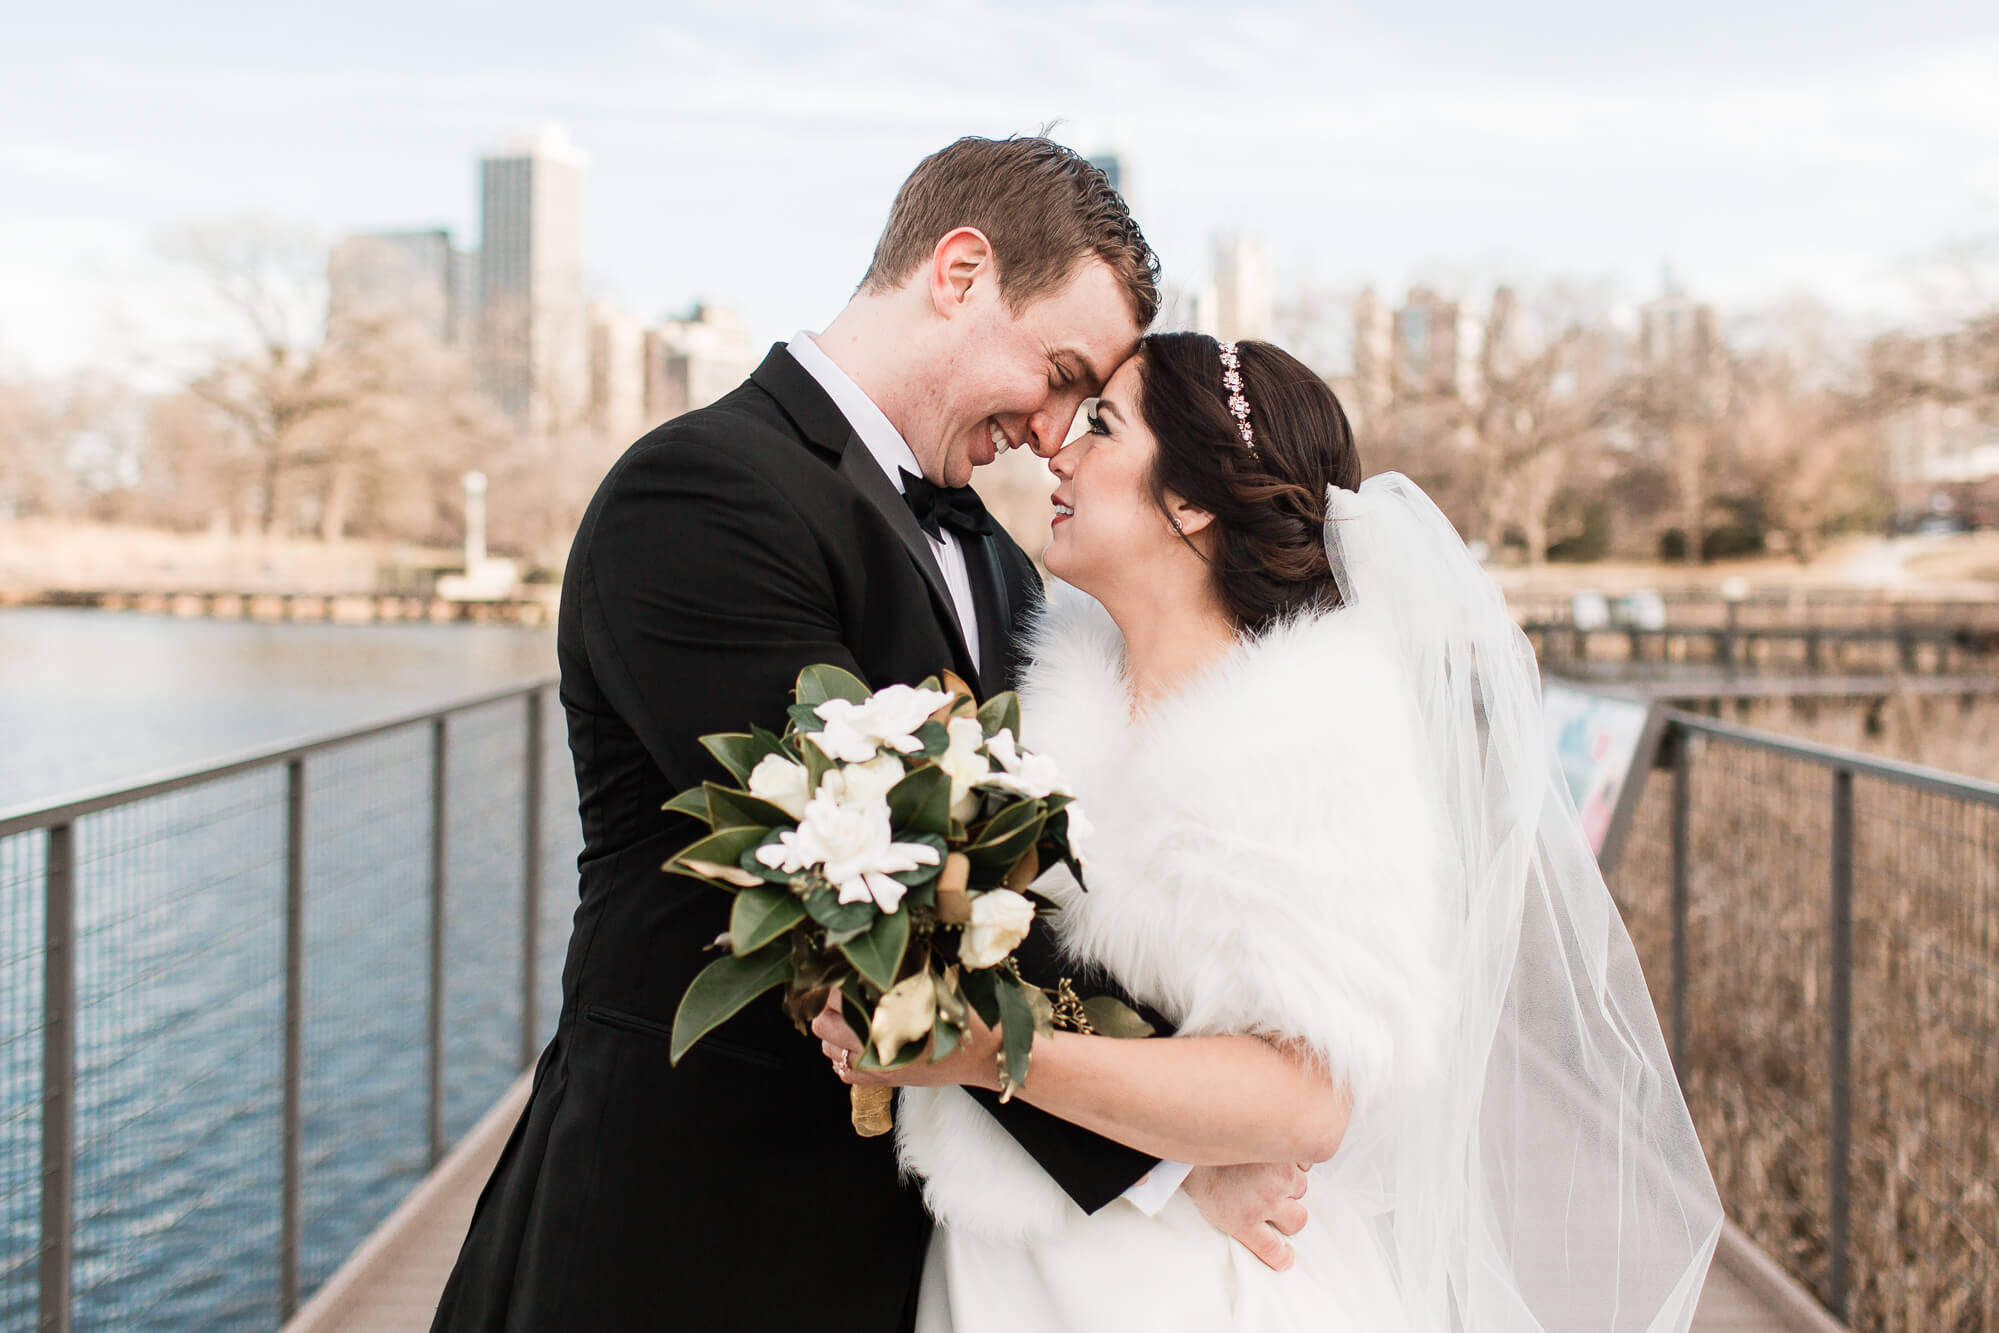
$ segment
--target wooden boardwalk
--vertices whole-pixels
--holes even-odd
[[[380,1226],[285,1328],[285,1333],[424,1333],[429,1327],[439,1293],[458,1252],[479,1193],[525,1102],[529,1081],[524,1075],[398,1210]],[[1833,1333],[1843,1327],[1816,1310],[1800,1292],[1784,1289],[1790,1280],[1744,1238],[1731,1232],[1710,1272],[1693,1327],[1695,1333]]]

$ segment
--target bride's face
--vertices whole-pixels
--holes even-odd
[[[1051,497],[1054,508],[1051,542],[1043,558],[1050,572],[1084,591],[1096,592],[1116,570],[1144,569],[1148,561],[1181,545],[1151,492],[1149,482],[1157,445],[1139,410],[1140,360],[1133,356],[1117,370],[1086,417],[1086,428],[1049,461],[1059,484]]]

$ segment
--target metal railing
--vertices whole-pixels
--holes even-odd
[[[291,1313],[534,1058],[552,1026],[571,895],[544,892],[575,856],[573,786],[544,680],[413,715],[0,819],[0,1236],[0,1328],[271,1328]]]
[[[1795,740],[1669,711],[1658,758],[1672,780],[1648,783],[1611,885],[1646,966],[1684,1088],[1729,1212],[1752,1237],[1858,1330],[1999,1331],[1999,785]]]

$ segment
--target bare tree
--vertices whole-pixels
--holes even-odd
[[[332,413],[350,405],[355,388],[326,350],[325,248],[307,231],[265,219],[248,218],[180,227],[163,238],[161,249],[195,275],[218,316],[218,335],[201,365],[188,379],[186,388],[227,422],[239,451],[246,456],[247,514],[267,536],[280,529],[288,484],[305,459],[308,432]]]
[[[1801,383],[1796,371],[1778,361],[1740,367],[1731,445],[1732,473],[1743,489],[1757,500],[1765,522],[1784,537],[1789,550],[1800,563],[1809,563],[1828,529],[1860,509],[1878,492],[1878,480],[1869,467],[1871,455],[1864,411],[1852,399],[1828,389]]]

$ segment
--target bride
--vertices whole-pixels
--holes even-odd
[[[1298,1163],[1310,1180],[1312,1211],[1276,1220],[1295,1234],[1293,1269],[1274,1273],[1208,1225],[1183,1192],[1152,1213],[1124,1198],[1087,1217],[960,1087],[997,1088],[997,1034],[982,1029],[953,1056],[876,1074],[851,1067],[860,1043],[833,1012],[815,1026],[846,1082],[901,1084],[897,1149],[935,1216],[917,1322],[923,1333],[1041,1330],[1686,1330],[1720,1229],[1720,1207],[1669,1063],[1641,973],[1548,750],[1532,653],[1450,525],[1415,485],[1392,473],[1364,484],[1345,414],[1322,380],[1275,346],[1167,333],[1148,337],[1108,384],[1084,432],[1049,463],[1059,481],[1047,568],[1064,581],[1038,623],[1022,695],[1026,739],[1061,763],[1093,823],[1083,889],[1060,871],[1036,886],[1061,906],[1052,924],[1075,971],[1101,967],[1178,1026],[1172,1039],[1128,1040],[1066,1031],[1036,1042],[1021,1099],[1172,1164]]]

